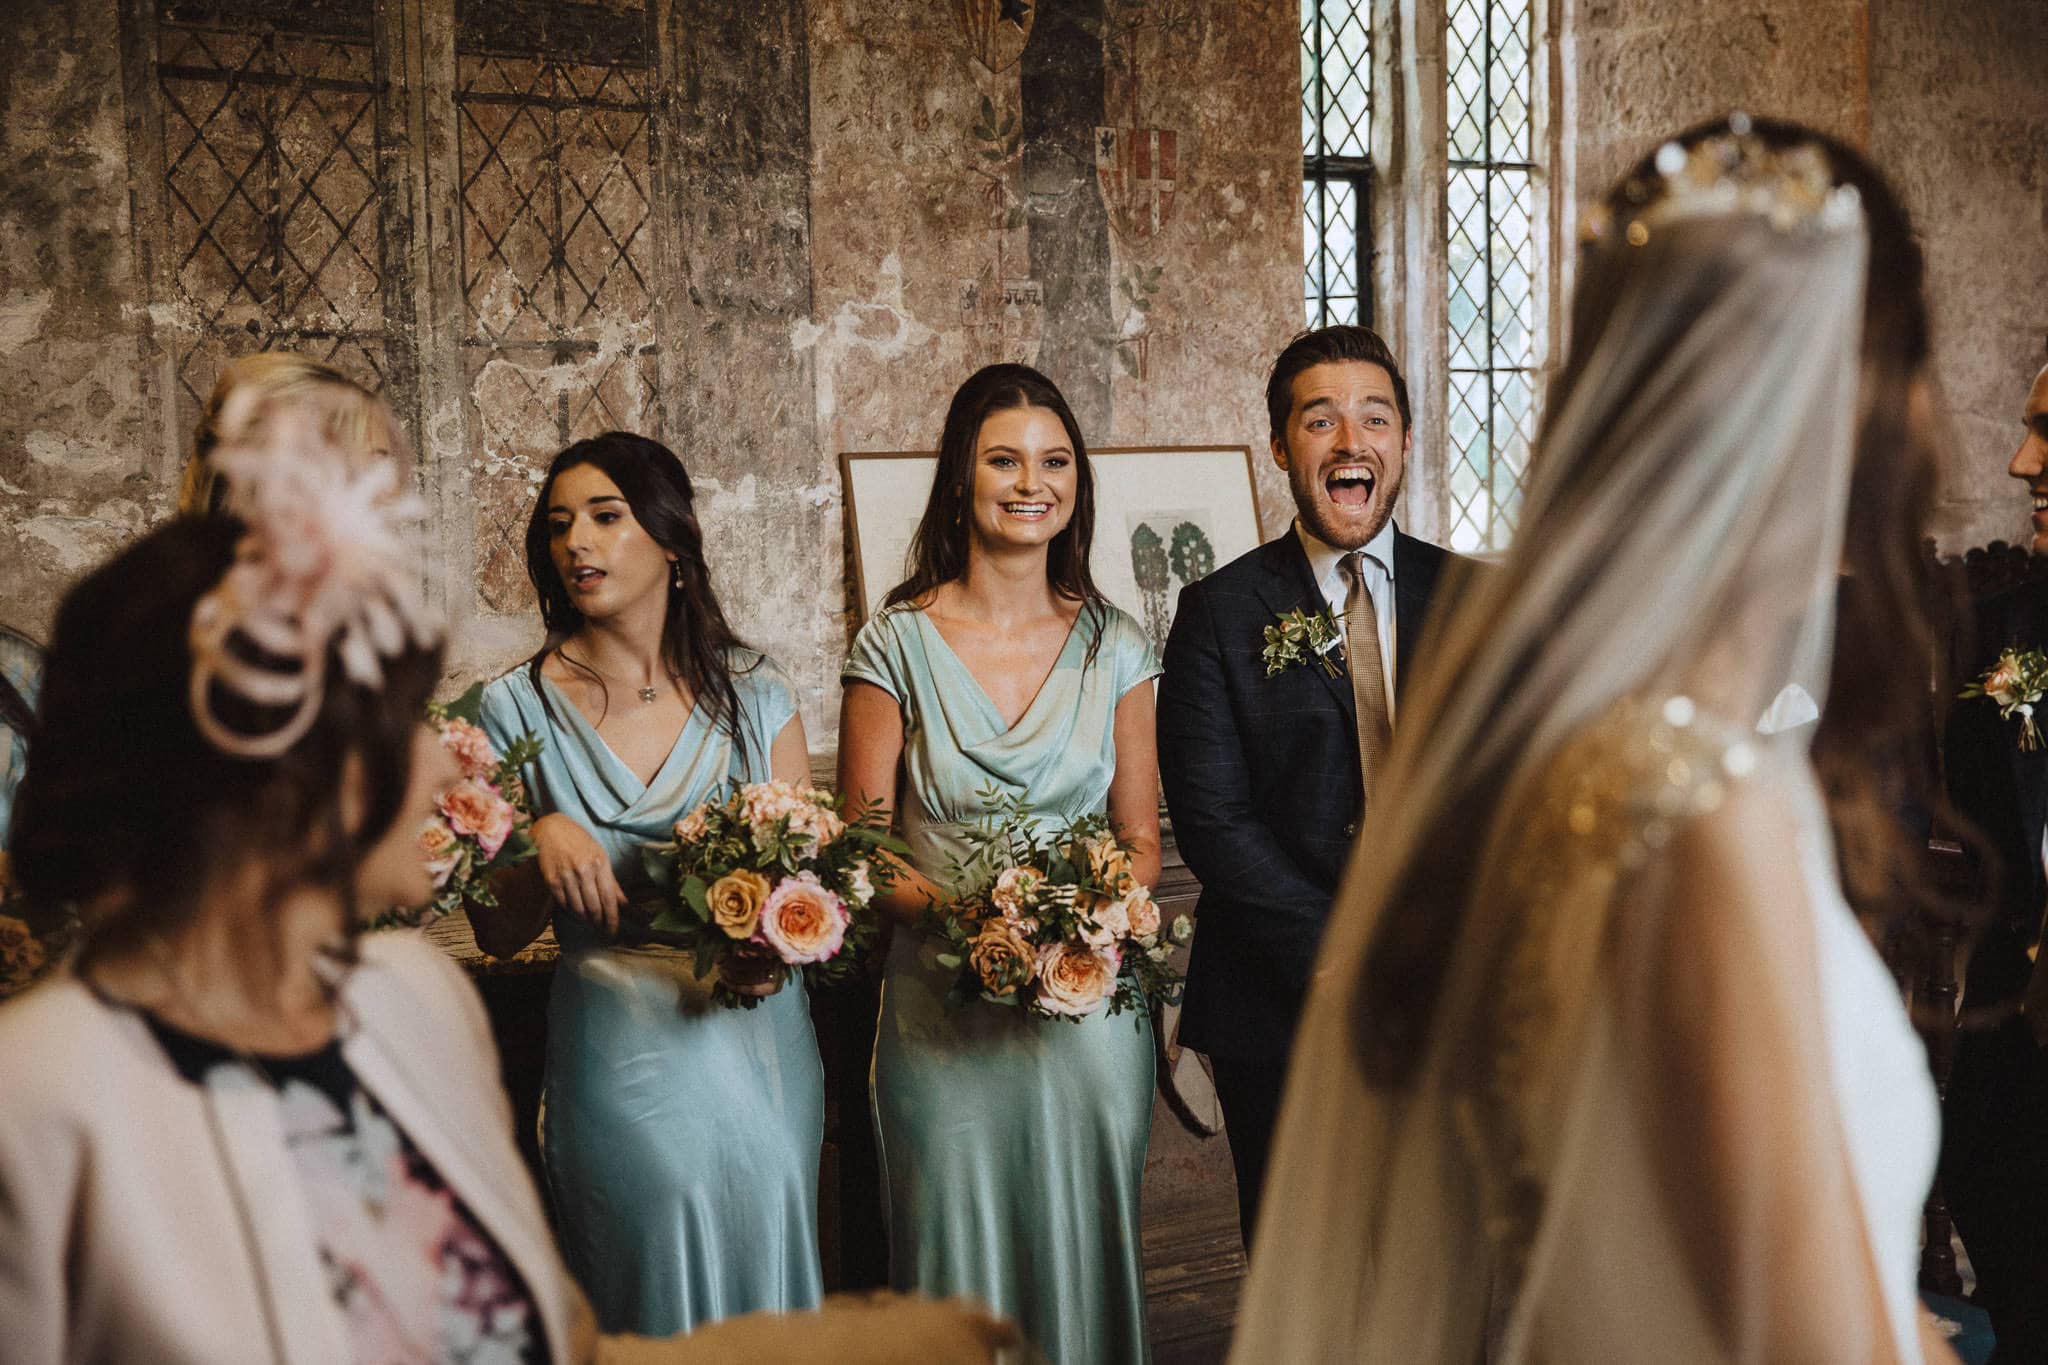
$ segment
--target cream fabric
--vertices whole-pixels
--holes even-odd
[[[277,1094],[252,1074],[216,1068],[203,1088],[181,1078],[139,1016],[107,1004],[66,971],[0,1010],[0,1335],[8,1365],[146,1361],[154,1365],[239,1365],[240,1361],[324,1365],[351,1359],[345,1325],[327,1289],[284,1141]],[[587,1311],[554,1248],[537,1194],[512,1141],[511,1118],[482,1004],[456,966],[414,932],[370,937],[342,995],[354,1025],[342,1048],[350,1067],[503,1249],[528,1283],[556,1361],[587,1361],[596,1347]]]

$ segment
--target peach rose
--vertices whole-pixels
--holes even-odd
[[[440,733],[441,744],[456,758],[464,778],[486,782],[498,767],[499,758],[485,732],[475,725],[461,718],[452,718],[443,723]]]
[[[1113,994],[1121,959],[1114,948],[1092,948],[1082,943],[1066,942],[1044,946],[1038,953],[1036,1004],[1047,1013],[1076,1017],[1091,1015],[1100,1010]]]
[[[679,844],[701,844],[709,834],[709,805],[700,805],[674,823],[673,834]]]
[[[1140,940],[1153,940],[1159,934],[1161,926],[1161,911],[1148,890],[1141,886],[1133,889],[1125,899],[1123,904],[1129,933]]]
[[[783,878],[762,906],[760,934],[788,964],[823,962],[839,953],[850,918],[842,899],[823,885],[814,873],[804,872]]]
[[[1045,875],[1035,868],[1019,866],[1007,868],[1000,874],[990,894],[990,901],[1004,917],[1014,919],[1020,917],[1043,882]]]
[[[1009,997],[1032,980],[1036,970],[1036,957],[1029,942],[1008,920],[997,919],[985,925],[970,947],[969,963],[987,994],[1000,998]]]
[[[445,887],[462,861],[463,847],[458,837],[444,820],[436,818],[429,820],[423,828],[418,841],[427,869],[437,890]]]
[[[440,810],[454,832],[474,836],[486,858],[495,857],[513,829],[516,813],[513,807],[487,785],[472,779],[459,784],[441,798]]]
[[[1982,689],[1985,695],[2000,706],[2009,706],[2019,699],[2021,680],[2018,669],[2010,662],[2002,659],[1999,665],[1983,682]]]
[[[758,930],[762,909],[771,889],[767,879],[750,870],[737,869],[717,879],[705,894],[713,923],[730,939],[743,940],[752,937]]]

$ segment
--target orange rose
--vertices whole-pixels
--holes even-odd
[[[1030,944],[1008,920],[997,919],[986,924],[971,946],[968,961],[988,995],[1000,998],[1008,997],[1030,982],[1036,970],[1036,957]]]
[[[713,922],[729,939],[742,940],[752,937],[758,929],[761,910],[770,890],[768,880],[752,870],[739,869],[722,876],[709,889],[706,898]]]

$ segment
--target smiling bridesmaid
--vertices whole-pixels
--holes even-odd
[[[674,821],[733,780],[809,782],[806,744],[792,689],[777,666],[737,640],[712,591],[688,477],[674,453],[654,441],[616,431],[574,444],[557,455],[540,490],[526,537],[528,568],[549,634],[541,653],[484,690],[483,725],[501,749],[523,733],[538,734],[546,747],[526,773],[537,815],[533,832],[563,954],[550,997],[542,1135],[545,1171],[566,1257],[607,1331],[663,1335],[755,1310],[811,1308],[822,1297],[815,1204],[823,1120],[822,1068],[802,986],[771,965],[729,986],[764,999],[753,1009],[714,1008],[688,957],[668,949],[620,947],[621,920],[660,895],[641,863],[645,845],[669,839]],[[535,923],[490,947],[501,954],[539,929]]]
[[[1088,570],[1095,492],[1084,441],[1067,403],[1048,378],[1022,365],[982,369],[951,400],[931,494],[911,548],[912,572],[859,634],[844,670],[839,782],[851,800],[880,800],[912,849],[911,866],[878,905],[907,924],[950,896],[945,883],[990,785],[1023,799],[1046,823],[1106,812],[1134,850],[1133,873],[1149,887],[1159,876],[1158,785],[1151,682],[1160,668],[1139,625],[1102,598]],[[1151,1113],[1153,1046],[1148,1024],[1101,1013],[1075,1024],[1030,1018],[1019,1009],[977,1001],[950,1013],[943,1000],[956,973],[936,964],[937,947],[906,926],[897,932],[887,960],[872,1083],[891,1238],[892,1281],[898,1289],[971,1294],[1014,1316],[1049,1359],[1069,1365],[1147,1359],[1139,1233],[1140,1188]]]

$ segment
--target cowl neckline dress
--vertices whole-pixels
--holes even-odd
[[[1015,1317],[1046,1358],[1067,1365],[1146,1360],[1139,1203],[1155,1080],[1151,1026],[1142,1016],[1097,1014],[1076,1024],[1027,1017],[1017,1008],[977,1001],[953,1012],[943,1002],[955,973],[934,962],[935,947],[916,933],[898,929],[887,958],[873,1074],[874,1107],[891,1239],[892,1282],[900,1289],[976,1295]],[[1083,612],[1042,687],[1020,719],[1011,726],[922,611],[898,608],[872,619],[859,635],[842,676],[878,686],[898,700],[904,716],[903,782],[896,819],[919,871],[944,885],[967,848],[962,835],[984,810],[983,790],[992,786],[1026,800],[1046,823],[1104,812],[1115,767],[1114,714],[1121,697],[1158,674],[1157,658],[1138,624],[1122,611]]]
[[[669,950],[607,947],[582,919],[558,907],[553,921],[563,954],[550,993],[542,1134],[545,1173],[566,1259],[590,1296],[603,1330],[665,1335],[750,1311],[812,1308],[822,1297],[815,1208],[824,1108],[821,1064],[803,986],[795,981],[753,1010],[708,1008],[686,957]],[[733,781],[767,780],[772,741],[796,711],[794,694],[780,670],[760,656],[736,652],[731,661],[746,741],[744,762],[729,732],[694,710],[651,782],[641,782],[560,690],[522,669],[495,680],[484,692],[483,726],[500,748],[524,732],[539,736],[545,748],[525,774],[538,813],[559,812],[576,820],[604,846],[621,886],[635,903],[660,896],[643,863],[644,846],[670,839],[674,821]]]

